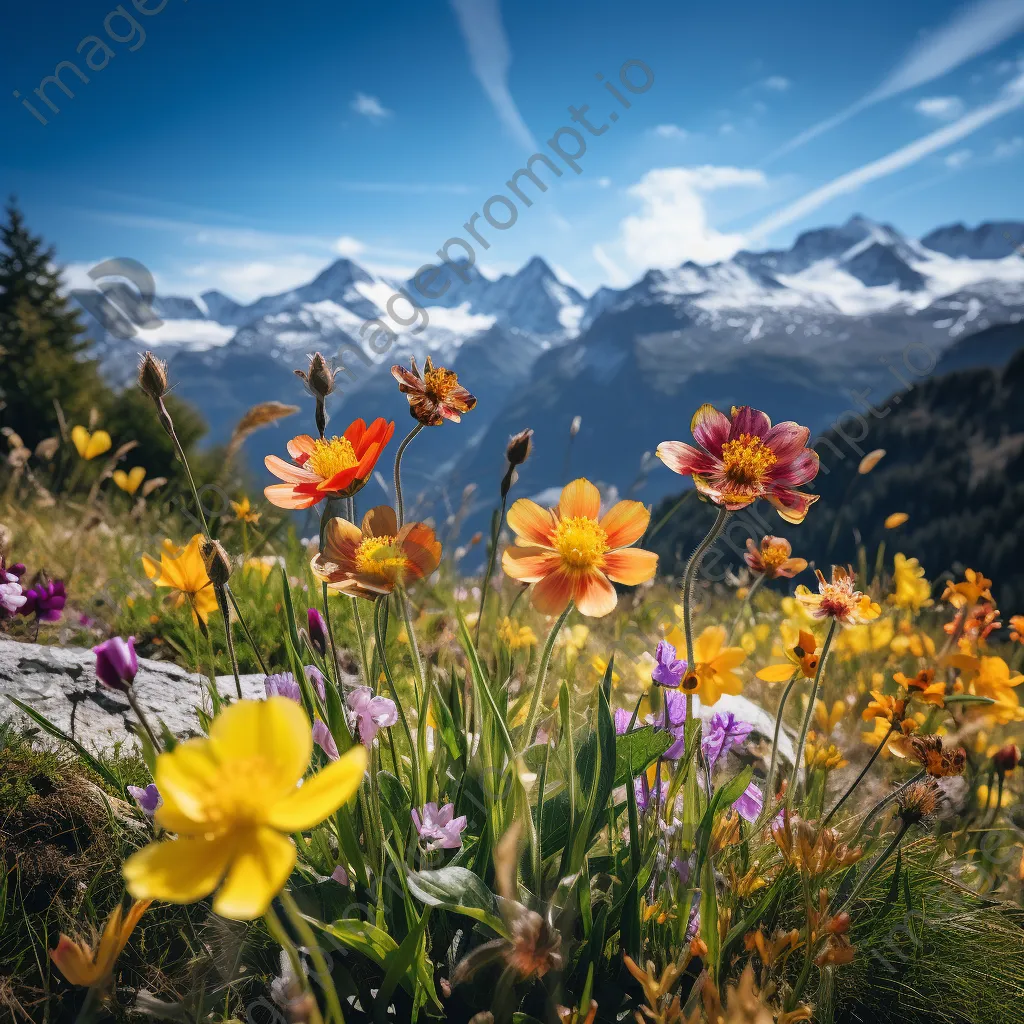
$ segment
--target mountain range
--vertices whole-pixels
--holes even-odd
[[[755,405],[776,419],[797,418],[817,433],[931,374],[957,340],[993,326],[1018,324],[1024,316],[1024,222],[945,225],[916,240],[859,215],[844,224],[805,232],[786,250],[740,253],[721,263],[650,270],[626,289],[600,288],[588,298],[535,256],[519,272],[491,279],[470,266],[426,312],[429,324],[402,329],[390,351],[374,355],[357,333],[366,320],[385,316],[388,298],[411,283],[381,278],[348,259],[337,260],[306,285],[243,305],[216,290],[195,297],[157,296],[151,306],[163,323],[126,341],[107,332],[85,308],[89,297],[73,291],[106,375],[115,383],[129,382],[138,352],[149,347],[167,361],[179,396],[194,402],[209,422],[211,442],[224,442],[242,413],[256,402],[273,399],[307,405],[294,371],[316,349],[344,365],[330,412],[339,431],[354,416],[388,416],[404,429],[407,407],[387,368],[429,355],[455,371],[480,402],[461,424],[425,431],[406,461],[407,494],[417,500],[421,511],[444,519],[466,484],[479,484],[468,525],[479,529],[494,502],[508,436],[528,426],[535,428],[535,453],[522,469],[517,493],[537,495],[584,474],[613,492],[652,502],[679,490],[681,482],[651,457],[660,440],[688,439],[690,416],[700,403]],[[252,436],[246,445],[246,456],[262,480],[262,457],[310,426],[309,416]],[[362,502],[386,500],[383,476]],[[570,422],[583,417],[578,435],[570,439]]]

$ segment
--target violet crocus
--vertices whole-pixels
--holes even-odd
[[[678,688],[688,668],[687,661],[678,659],[676,648],[665,640],[660,640],[656,652],[656,664],[652,672],[652,681],[656,684],[670,688]]]
[[[732,712],[714,712],[709,722],[705,723],[702,744],[702,751],[707,763],[709,771],[713,772],[718,762],[735,746],[745,740],[753,729],[753,725],[736,717]]]
[[[106,687],[128,693],[138,671],[138,660],[134,645],[134,636],[125,639],[115,636],[92,648],[96,656],[96,671],[99,681]]]
[[[627,733],[633,717],[632,713],[624,709],[616,708],[613,713],[613,718],[615,733],[617,735],[623,735]]]
[[[755,822],[763,809],[763,796],[761,791],[754,782],[751,782],[743,793],[732,805],[739,815],[748,822]]]
[[[374,695],[369,687],[362,686],[354,689],[347,695],[346,702],[357,724],[361,743],[370,748],[379,728],[396,725],[398,719],[397,705],[391,699]]]
[[[339,756],[339,752],[332,734],[326,723],[319,719],[315,719],[312,728],[312,736],[314,741],[323,751],[329,760],[334,761],[338,760]]]
[[[62,616],[67,597],[64,583],[58,579],[35,585],[24,592],[26,600],[20,609],[20,614],[26,616],[34,613],[40,622],[58,622]]]
[[[27,599],[24,595],[19,575],[13,571],[16,567],[5,568],[3,561],[0,558],[0,609],[13,617],[25,604]]]
[[[308,631],[311,644],[321,657],[325,657],[327,649],[327,633],[325,620],[321,614],[316,608],[310,607],[307,612]]]
[[[439,808],[436,802],[429,802],[418,810],[413,808],[410,815],[427,852],[439,849],[459,849],[462,845],[461,834],[468,824],[466,815],[454,817],[454,806],[451,802]]]
[[[652,786],[648,778],[647,771],[634,779],[634,793],[639,811],[644,814],[650,807],[655,807],[664,802],[668,795],[669,783],[664,770],[656,772],[657,784]]]
[[[326,681],[324,676],[316,666],[308,665],[303,668],[307,679],[317,692],[322,701],[326,701]]]
[[[299,685],[290,671],[268,675],[265,679],[264,684],[267,697],[281,696],[301,704],[301,693]]]
[[[652,720],[657,727],[666,729],[673,736],[673,742],[663,755],[665,760],[677,760],[683,756],[685,748],[686,696],[679,691],[669,689],[664,692],[665,702],[665,710],[654,716]]]
[[[127,791],[135,801],[148,818],[152,819],[156,811],[162,804],[163,800],[155,783],[150,783],[145,787],[127,786]]]

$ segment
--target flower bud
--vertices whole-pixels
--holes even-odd
[[[295,371],[306,383],[311,393],[318,399],[324,399],[335,390],[335,373],[329,366],[321,353],[317,352],[309,356],[309,366],[307,372]]]
[[[992,758],[993,766],[998,774],[1002,775],[1012,771],[1021,763],[1021,750],[1014,744],[1009,744],[996,751]]]
[[[327,638],[326,625],[322,615],[317,609],[310,607],[307,612],[308,630],[311,643],[321,657],[326,656],[327,644]]]
[[[146,351],[143,356],[140,365],[138,383],[141,390],[153,400],[158,401],[165,395],[168,389],[168,383],[165,363],[154,356],[152,352]]]
[[[530,454],[532,443],[533,430],[528,428],[510,437],[506,451],[506,458],[511,466],[516,467],[524,463]]]
[[[207,539],[202,542],[201,552],[208,576],[215,588],[223,588],[229,580],[231,573],[231,567],[229,557],[220,542],[212,539]]]
[[[134,646],[134,637],[130,637],[126,640],[116,636],[92,648],[96,656],[96,670],[99,681],[109,688],[128,693],[138,671],[138,661]]]

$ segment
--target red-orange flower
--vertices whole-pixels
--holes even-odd
[[[457,374],[443,367],[434,368],[431,357],[427,356],[422,374],[414,358],[410,359],[412,370],[396,365],[391,367],[392,374],[399,383],[399,390],[408,396],[411,415],[422,424],[428,426],[442,425],[445,420],[460,422],[461,414],[470,411],[475,407],[477,400],[466,388],[459,384]]]
[[[664,441],[655,453],[673,472],[691,476],[698,491],[713,502],[732,511],[744,508],[760,498],[766,498],[786,521],[800,524],[817,497],[794,489],[813,480],[819,470],[819,459],[813,449],[805,447],[810,435],[810,429],[788,420],[773,427],[767,415],[748,406],[733,407],[730,418],[707,403],[696,411],[691,422],[691,430],[701,449],[676,441]]]
[[[767,535],[761,539],[759,548],[750,537],[746,542],[747,550],[744,559],[747,565],[753,573],[764,576],[768,579],[781,578],[790,578],[807,568],[808,563],[805,559],[791,557],[792,547],[788,539]]]
[[[583,615],[598,617],[613,611],[618,597],[611,581],[633,586],[651,579],[657,570],[657,554],[629,547],[640,539],[647,527],[651,513],[638,501],[620,501],[600,517],[600,492],[591,482],[581,477],[562,488],[558,509],[545,509],[529,499],[518,499],[507,514],[507,522],[515,533],[518,544],[505,549],[502,562],[505,573],[515,579],[535,585],[532,597],[534,606],[546,615],[560,614],[572,600]]]
[[[332,518],[326,527],[324,549],[314,557],[310,566],[315,576],[328,584],[328,588],[348,595],[371,599],[391,593],[395,587],[429,575],[438,567],[441,555],[441,545],[431,528],[423,523],[407,523],[399,530],[395,511],[388,506],[378,506],[368,511],[363,518],[361,528],[342,518]]]
[[[368,426],[362,418],[354,421],[341,437],[315,439],[309,435],[299,435],[288,442],[287,449],[295,464],[289,463],[274,455],[266,456],[265,463],[268,470],[285,483],[266,486],[264,492],[269,502],[281,508],[306,509],[326,498],[338,498],[352,496],[369,480],[378,458],[394,433],[394,422],[378,418]]]

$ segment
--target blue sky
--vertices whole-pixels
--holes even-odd
[[[675,2],[439,0],[429,4],[180,0],[126,0],[119,15],[111,0],[59,0],[7,6],[0,129],[0,190],[18,195],[33,227],[52,241],[73,275],[100,259],[129,255],[153,269],[161,292],[195,293],[215,286],[242,300],[302,283],[340,253],[387,274],[408,274],[422,264],[505,184],[527,155],[571,122],[567,107],[589,104],[595,125],[614,110],[622,114],[603,135],[588,138],[579,176],[568,170],[505,232],[490,231],[492,247],[479,258],[488,272],[512,271],[536,253],[585,289],[634,280],[647,266],[728,258],[738,247],[787,246],[799,231],[861,212],[915,235],[948,222],[1024,217],[1024,0],[984,0],[979,4],[882,2],[682,4]],[[33,92],[60,61],[74,61],[89,81],[61,73],[75,98],[47,86],[56,114]],[[630,58],[648,65],[655,81],[643,94],[624,93],[618,70]],[[595,77],[599,72],[632,102],[625,110]],[[29,99],[49,123],[42,125],[21,102]]]

